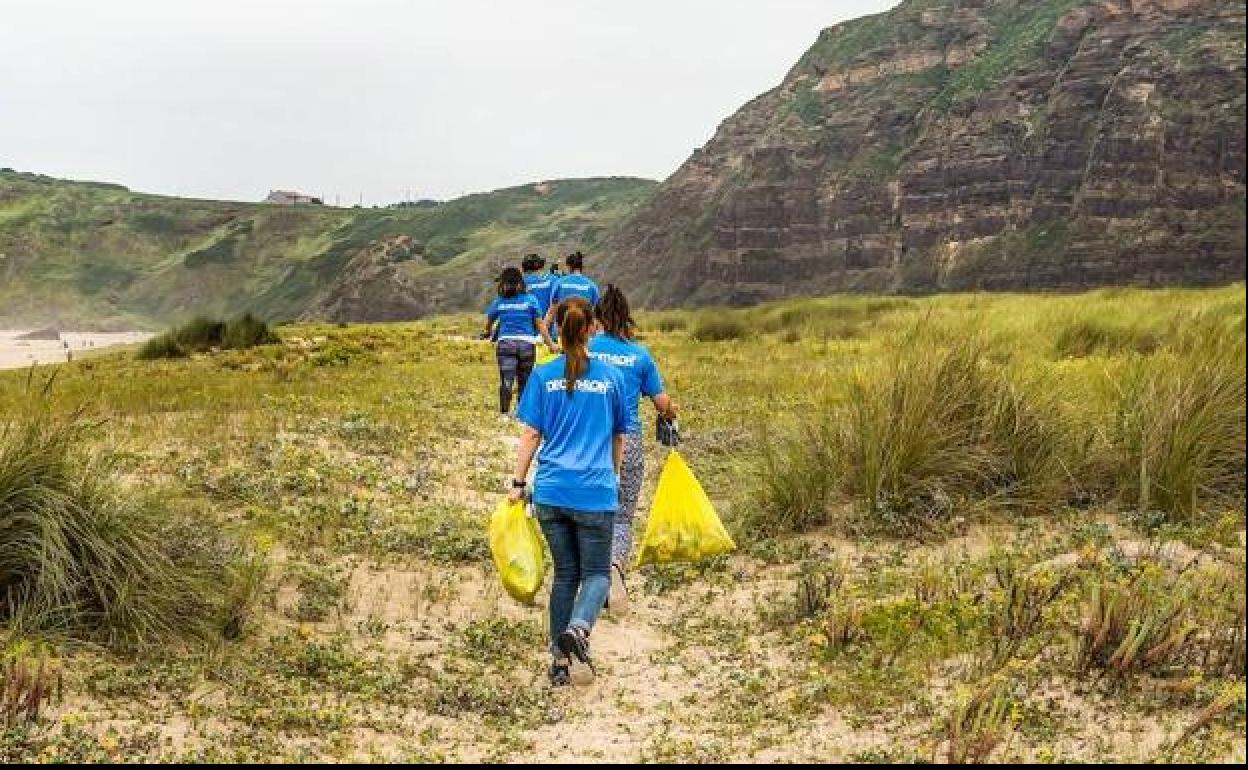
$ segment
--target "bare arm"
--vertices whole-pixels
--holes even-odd
[[[520,437],[513,479],[522,481],[526,479],[534,456],[540,444],[541,434],[531,427],[525,426],[524,431]],[[508,499],[512,502],[517,502],[523,498],[524,489],[514,487],[510,490]]]
[[[487,340],[492,336],[492,332],[494,324],[494,320],[487,317],[485,328],[483,335]]]
[[[617,477],[620,476],[622,469],[622,463],[625,440],[625,434],[616,434],[613,438],[612,451],[614,471]]]
[[[547,347],[551,351],[556,351],[557,349],[556,345],[549,334],[548,325],[545,321],[539,319],[536,323],[538,329]]]

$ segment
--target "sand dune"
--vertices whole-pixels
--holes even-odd
[[[17,339],[31,330],[26,329],[8,330],[0,329],[0,369],[22,368],[36,364],[63,363],[91,352],[114,346],[138,343],[146,340],[152,335],[147,332],[61,332],[59,340],[23,340]]]

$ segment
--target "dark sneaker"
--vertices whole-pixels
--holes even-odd
[[[596,673],[590,656],[588,635],[582,628],[572,627],[560,634],[557,640],[557,646],[562,653],[569,658],[572,664],[570,674],[573,681],[578,684],[587,684],[592,681]]]
[[[565,687],[571,684],[570,666],[566,660],[552,662],[548,671],[549,680],[552,687]]]
[[[630,607],[630,601],[622,569],[614,563],[611,568],[609,593],[606,607],[610,610],[612,617],[621,618],[628,614]]]

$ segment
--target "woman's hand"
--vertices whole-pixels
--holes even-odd
[[[509,491],[508,498],[509,503],[514,504],[520,502],[524,499],[525,492],[525,488],[513,488]]]

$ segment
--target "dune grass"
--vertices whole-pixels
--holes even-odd
[[[118,488],[109,460],[88,455],[83,449],[91,424],[80,412],[57,418],[36,402],[23,417],[5,417],[0,432],[0,622],[12,633],[60,636],[127,650],[173,640],[219,638],[228,627],[239,629],[238,614],[245,612],[249,597],[237,595],[226,601],[236,550],[210,522],[183,519],[151,500],[135,499]]]

